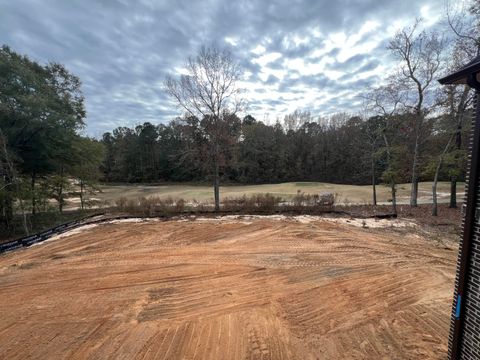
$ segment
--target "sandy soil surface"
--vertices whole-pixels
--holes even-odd
[[[293,219],[252,217],[241,219],[194,221],[130,221],[91,226],[33,247],[0,256],[0,359],[106,359],[444,359],[446,355],[451,300],[457,251],[454,245],[440,247],[412,232],[400,233],[390,228],[368,228],[310,217]]]

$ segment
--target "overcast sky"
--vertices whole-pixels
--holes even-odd
[[[444,0],[293,0],[271,1],[215,0],[206,1],[116,0],[0,0],[0,44],[7,44],[15,50],[43,63],[48,61],[59,62],[81,78],[86,99],[88,135],[98,136],[118,126],[131,126],[148,121],[156,124],[169,121],[181,113],[161,89],[166,74],[177,74],[188,56],[194,55],[202,44],[216,44],[221,47],[228,47],[244,69],[245,79],[242,83],[249,104],[248,111],[258,119],[273,122],[298,108],[312,111],[312,115],[325,115],[337,112],[354,112],[359,110],[360,94],[382,80],[383,74],[393,65],[385,45],[398,28],[412,23],[416,17],[424,17],[426,26],[433,26],[443,19]]]

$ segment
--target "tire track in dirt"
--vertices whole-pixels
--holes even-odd
[[[247,221],[180,221],[103,224],[89,230],[0,257],[0,358],[140,359],[380,359],[384,358],[443,359],[446,347],[456,253],[436,247],[421,238],[387,231],[364,229],[321,221],[303,223],[296,221],[277,221],[259,218]]]

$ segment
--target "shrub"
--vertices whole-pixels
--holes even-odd
[[[246,208],[246,197],[245,195],[239,198],[233,198],[227,197],[222,200],[222,209],[226,211],[239,211]]]
[[[132,199],[128,199],[126,202],[124,210],[130,213],[135,213],[137,208],[137,204],[138,202]]]
[[[293,200],[293,204],[296,209],[301,209],[304,207],[310,207],[316,205],[319,198],[319,196],[317,195],[312,195],[301,192],[301,190],[297,190],[297,194],[294,196]]]
[[[179,198],[175,203],[175,212],[179,213],[184,212],[185,208],[186,201],[182,198]]]
[[[121,212],[125,212],[132,215],[145,216],[150,216],[172,214],[185,212],[186,201],[182,198],[174,200],[170,197],[161,200],[159,197],[140,197],[137,199],[129,199],[122,197],[115,201],[115,206],[114,210]]]
[[[332,206],[335,204],[336,198],[337,193],[321,193],[318,200],[317,204],[319,205],[326,206]]]
[[[115,205],[118,210],[123,211],[126,209],[127,199],[126,197],[121,197],[116,200],[115,201]]]
[[[298,211],[309,210],[317,211],[331,209],[334,205],[336,201],[336,193],[307,194],[306,194],[300,190],[297,190],[297,194],[293,198],[290,204],[285,207]]]
[[[297,207],[301,207],[303,205],[304,199],[304,193],[300,191],[302,190],[297,190],[297,194],[294,196],[292,200],[293,206]]]
[[[224,210],[229,211],[239,211],[247,213],[252,212],[272,212],[276,210],[283,199],[267,193],[265,194],[259,194],[248,196],[244,195],[239,198],[225,198],[222,202],[222,206]]]
[[[155,199],[148,198],[144,197],[140,197],[138,200],[137,206],[135,210],[133,211],[140,214],[143,216],[149,216],[153,215]]]
[[[256,206],[257,206],[259,210],[267,212],[273,212],[279,205],[282,200],[282,198],[273,195],[268,193],[264,194],[257,195],[256,200]]]

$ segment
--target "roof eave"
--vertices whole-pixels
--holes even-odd
[[[469,74],[477,74],[477,78],[480,71],[480,62],[477,61],[472,64],[465,67],[457,71],[438,80],[440,84],[444,85],[453,84],[465,84],[467,83],[466,79]]]

